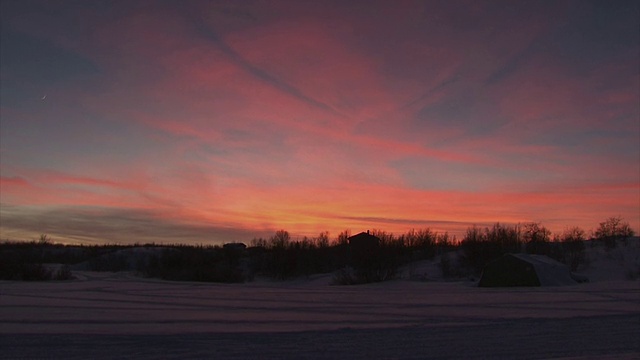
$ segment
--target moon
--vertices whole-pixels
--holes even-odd
[[[45,94],[41,99],[41,100],[45,100],[47,95]]]

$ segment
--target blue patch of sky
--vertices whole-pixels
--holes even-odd
[[[430,88],[425,91],[425,93],[403,105],[400,109],[407,109],[422,102],[426,100],[430,97],[436,95],[438,92],[443,91],[455,84],[460,80],[460,75],[454,74],[443,81]]]
[[[391,162],[390,166],[399,172],[408,185],[415,189],[437,191],[457,191],[480,192],[488,190],[494,190],[496,186],[501,186],[505,184],[524,185],[527,181],[544,176],[538,172],[512,168],[508,166],[497,167],[478,164],[459,164],[432,159],[416,158],[406,158]]]
[[[46,40],[12,30],[6,27],[2,27],[0,45],[0,63],[2,64],[0,72],[2,80],[0,87],[0,96],[2,107],[27,110],[33,107],[33,100],[40,99],[50,90],[54,87],[62,87],[75,81],[95,76],[101,73],[98,67],[86,58],[65,49],[56,46]]]
[[[491,103],[478,92],[474,85],[462,90],[451,94],[440,101],[426,106],[419,110],[415,117],[416,125],[422,130],[427,130],[432,126],[438,129],[450,127],[459,128],[465,130],[459,135],[465,138],[476,138],[490,135],[500,128],[505,124],[507,119],[492,115],[496,113],[492,108],[493,104]],[[442,139],[440,140],[446,142],[456,139]]]
[[[570,13],[568,21],[547,35],[546,50],[555,58],[567,64],[567,71],[580,75],[593,70],[604,63],[619,59],[637,57],[640,38],[639,24],[640,18],[639,5],[637,1],[600,1],[596,2],[577,2]]]
[[[594,2],[582,1],[574,4],[571,8],[565,21],[555,26],[548,32],[543,32],[540,37],[536,38],[531,45],[516,55],[502,67],[489,76],[486,81],[485,85],[491,85],[505,79],[515,72],[538,54],[543,52],[547,59],[553,59],[561,64],[566,72],[575,76],[582,76],[597,68],[604,63],[617,60],[630,60],[637,59],[640,39],[639,25],[640,21],[639,3],[634,1],[598,1]]]
[[[85,156],[110,154],[124,158],[132,146],[139,146],[141,139],[132,135],[131,126],[127,125],[127,131],[123,131],[123,125],[84,109],[81,104],[66,104],[53,93],[46,93],[53,89],[64,89],[93,79],[101,74],[100,69],[89,60],[73,52],[57,46],[42,38],[19,32],[3,25],[1,35],[1,70],[2,80],[0,97],[2,106],[5,110],[2,115],[1,129],[3,165],[12,164],[45,168],[59,165],[72,159]],[[131,144],[123,144],[123,139],[129,139]],[[47,100],[41,98],[48,94]]]
[[[450,96],[434,104],[422,108],[418,113],[418,117],[422,119],[426,119],[432,122],[441,122],[445,124],[454,123],[467,123],[472,118],[474,98],[472,94],[468,92]]]
[[[3,166],[15,166],[37,168],[53,168],[75,172],[83,167],[94,167],[101,162],[129,162],[140,155],[157,151],[162,149],[162,145],[146,134],[146,130],[132,123],[127,123],[122,119],[116,120],[93,113],[80,111],[72,113],[61,113],[51,116],[45,115],[35,115],[41,119],[29,124],[3,118],[1,140]]]
[[[496,84],[506,79],[524,66],[534,55],[540,49],[540,45],[538,41],[534,41],[534,43],[523,50],[510,59],[506,64],[499,68],[488,76],[484,83],[485,86]]]
[[[100,72],[98,67],[86,58],[60,47],[53,45],[50,41],[13,30],[3,26],[1,33],[1,41],[0,45],[2,49],[0,55],[2,62],[2,71],[4,76],[14,79],[36,83],[58,82],[79,76],[93,75]]]

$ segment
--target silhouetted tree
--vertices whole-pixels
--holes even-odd
[[[325,248],[329,247],[330,243],[329,238],[329,233],[328,231],[324,231],[319,234],[317,238],[313,239],[315,243],[318,248]]]
[[[431,231],[430,228],[416,230],[412,229],[405,234],[400,235],[398,239],[409,252],[409,260],[413,261],[423,259],[430,259],[434,257],[436,252],[436,242],[437,234]]]
[[[351,231],[347,229],[339,234],[336,240],[337,244],[340,245],[344,245],[348,244],[348,239],[351,235]]]
[[[44,234],[41,234],[38,240],[38,244],[41,245],[50,245],[52,244],[52,240],[51,239],[48,235]]]
[[[490,262],[507,253],[520,251],[520,245],[518,227],[509,227],[496,223],[490,228],[485,228],[484,231],[475,226],[468,228],[465,236],[460,244],[462,250],[461,263],[473,272],[478,273]]]
[[[572,271],[578,270],[578,267],[586,262],[585,246],[584,241],[586,239],[584,230],[578,227],[573,227],[566,229],[560,238],[561,242],[555,246],[559,245],[561,250],[561,256],[555,256],[556,259],[568,265]]]
[[[255,238],[250,241],[250,245],[251,247],[255,247],[266,248],[268,244],[267,240],[263,238]]]
[[[599,226],[595,233],[596,239],[604,242],[608,249],[616,246],[617,240],[621,240],[626,241],[626,239],[633,236],[634,232],[629,225],[628,222],[624,222],[621,217],[611,217],[599,224]]]
[[[272,248],[278,248],[283,249],[287,247],[289,243],[290,239],[290,235],[289,235],[288,231],[282,230],[280,230],[276,232],[274,236],[270,238],[270,243],[269,243]]]
[[[549,256],[552,252],[552,247],[550,243],[551,237],[551,231],[550,231],[540,223],[530,222],[523,225],[522,237],[525,244],[525,249],[527,253],[532,254],[545,255]]]

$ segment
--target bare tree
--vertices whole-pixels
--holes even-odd
[[[289,231],[282,230],[278,230],[280,231],[276,231],[275,235],[270,239],[270,244],[272,248],[286,248],[288,245],[290,241],[290,236],[288,232]]]
[[[562,242],[577,241],[582,241],[586,239],[585,232],[584,230],[579,227],[570,227],[565,230],[562,235],[560,239]]]
[[[604,221],[600,223],[598,228],[595,232],[596,239],[603,241],[607,247],[615,247],[618,239],[625,241],[630,237],[634,236],[634,232],[630,227],[628,222],[624,222],[622,218],[618,216],[619,217],[611,217]]]
[[[540,223],[531,222],[523,224],[523,240],[526,242],[536,242],[538,241],[543,242],[550,241],[551,231],[549,230]]]
[[[339,234],[337,238],[337,244],[339,245],[348,244],[348,239],[351,235],[351,231],[347,229]]]
[[[325,232],[321,232],[315,240],[315,243],[318,248],[325,248],[329,247],[329,232],[327,231],[323,231]]]

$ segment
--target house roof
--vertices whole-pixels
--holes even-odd
[[[348,238],[349,240],[356,239],[368,239],[378,241],[380,241],[380,238],[376,237],[377,236],[372,235],[368,232],[360,232],[359,234],[353,235]]]
[[[350,247],[354,249],[359,249],[362,251],[367,251],[376,248],[380,245],[381,240],[377,237],[368,233],[362,232],[352,236],[348,238],[348,242]]]

